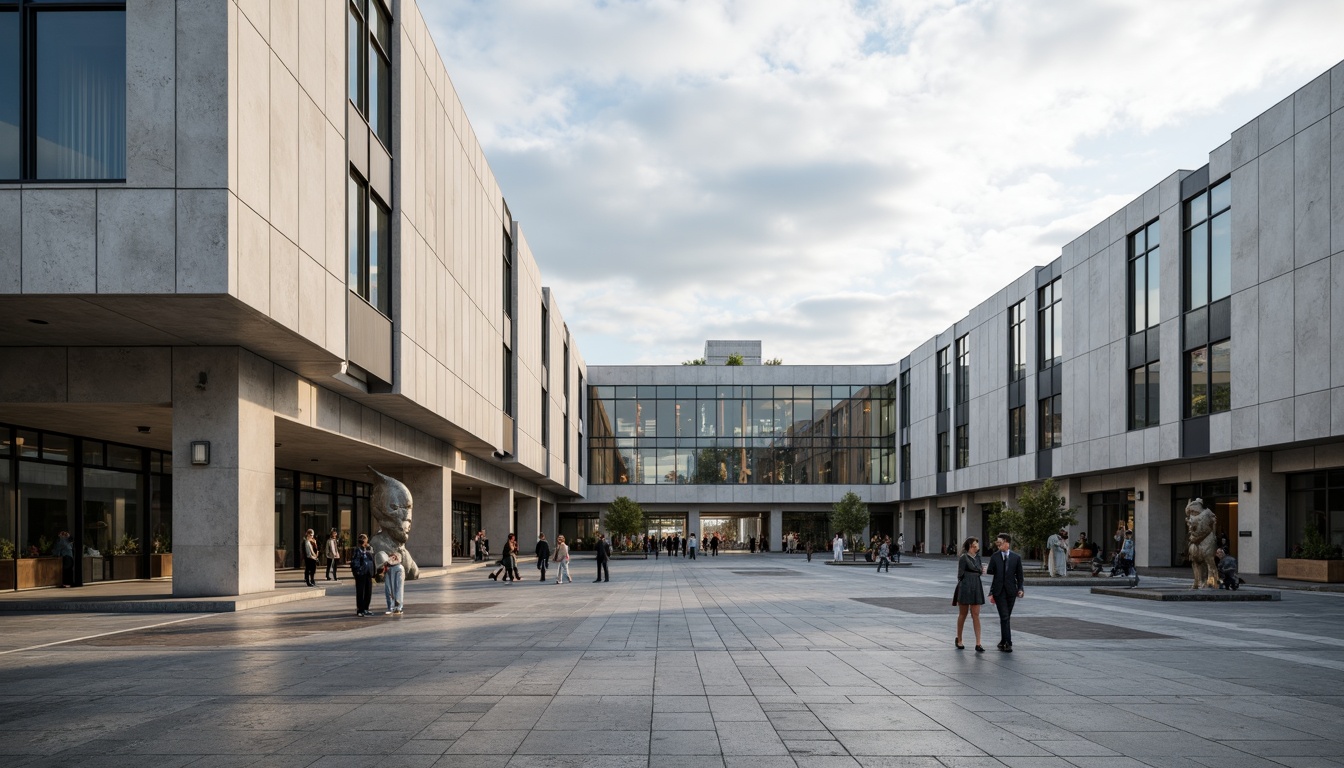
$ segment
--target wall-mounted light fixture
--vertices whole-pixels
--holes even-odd
[[[1138,502],[1144,500],[1144,491],[1140,490],[1136,492],[1135,498]]]
[[[205,371],[198,372],[197,380],[195,385],[197,389],[203,390],[207,388],[208,384],[208,373]]]
[[[190,443],[190,456],[191,464],[195,466],[204,466],[209,464],[210,460],[210,443],[207,441],[194,441]]]
[[[1243,481],[1243,491],[1248,493],[1252,491],[1252,481]]]

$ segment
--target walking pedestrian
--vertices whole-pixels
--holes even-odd
[[[901,559],[901,553],[904,546],[905,538],[903,534],[898,534],[895,546],[895,562],[900,565]]]
[[[884,567],[889,574],[890,560],[890,542],[889,537],[885,537],[882,542],[878,545],[877,552],[878,561],[877,572],[882,572]]]
[[[385,596],[387,607],[384,615],[399,615],[403,613],[404,601],[404,570],[399,552],[394,551],[388,555],[383,564]]]
[[[503,560],[505,571],[504,581],[514,583],[521,580],[517,565],[517,560],[519,551],[516,533],[510,533],[507,539],[504,547]]]
[[[1137,584],[1138,575],[1134,565],[1135,561],[1135,544],[1133,536],[1133,531],[1126,529],[1121,549],[1121,569],[1123,574],[1135,578],[1135,584]]]
[[[557,567],[558,576],[555,583],[560,584],[568,579],[568,583],[574,583],[569,569],[570,563],[570,557],[569,548],[563,535],[559,535],[557,538],[556,550],[554,556]]]
[[[315,575],[319,556],[319,552],[315,538],[315,533],[313,529],[307,529],[302,546],[302,551],[304,562],[304,575],[306,586],[315,587]]]
[[[720,538],[717,532],[710,537],[710,552],[712,558],[717,556],[720,544]]]
[[[957,582],[953,601],[958,607],[958,614],[955,647],[959,650],[964,649],[962,638],[965,623],[968,613],[971,617],[975,636],[975,652],[985,652],[982,644],[980,614],[981,606],[986,602],[981,577],[987,567],[979,555],[979,540],[971,536],[963,543],[959,560]]]
[[[551,551],[544,532],[538,533],[538,541],[535,549],[535,553],[537,558],[537,568],[540,572],[540,581],[547,581],[546,573],[551,555]]]
[[[1020,556],[1011,551],[1011,536],[1006,533],[999,533],[996,538],[997,552],[992,555],[986,571],[993,576],[990,591],[990,602],[996,606],[1000,618],[1001,640],[998,647],[1000,651],[1011,653],[1013,649],[1011,630],[1011,615],[1016,599],[1024,597],[1024,582],[1022,562]]]
[[[609,582],[609,568],[608,563],[611,551],[610,546],[606,539],[605,534],[599,533],[596,544],[597,579],[594,580],[594,583],[606,581]]]
[[[338,530],[334,529],[330,532],[329,537],[325,545],[326,563],[324,574],[326,580],[333,580],[339,582],[339,568],[341,557],[341,551]]]
[[[805,546],[807,561],[809,564],[812,560],[812,556],[815,548],[812,540],[809,536]]]
[[[357,539],[358,545],[353,552],[350,562],[350,567],[355,586],[357,609],[356,616],[365,617],[372,615],[369,609],[371,599],[373,578],[375,570],[374,561],[374,554],[368,542],[368,536],[360,533]]]

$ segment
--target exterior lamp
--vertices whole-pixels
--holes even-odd
[[[1252,491],[1252,481],[1243,481],[1243,491],[1248,493]]]
[[[195,466],[204,466],[209,464],[210,458],[210,443],[207,441],[194,441],[190,443],[190,456],[191,464]]]
[[[1136,501],[1140,501],[1144,500],[1144,491],[1140,490],[1136,492]]]

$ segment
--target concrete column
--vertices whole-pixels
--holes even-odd
[[[917,522],[916,520],[917,510],[904,505],[903,506],[901,517],[901,527],[900,531],[905,537],[905,541],[904,552],[912,552],[918,540],[917,531]]]
[[[689,509],[687,512],[687,522],[686,529],[688,537],[693,532],[698,537],[702,534],[700,512],[698,509]]]
[[[541,500],[536,497],[528,497],[518,496],[515,501],[516,507],[516,531],[520,548],[533,546],[541,529]]]
[[[556,504],[552,502],[541,502],[541,531],[545,533],[549,542],[553,545],[558,535],[558,508]]]
[[[420,567],[441,567],[451,563],[452,553],[452,471],[443,467],[417,467],[401,472],[399,478],[406,484],[412,495],[412,529],[407,549]]]
[[[780,538],[783,529],[782,514],[782,509],[773,509],[769,511],[768,526],[768,530],[764,535],[765,540],[769,543],[768,551],[778,551]]]
[[[513,532],[513,490],[505,488],[487,487],[481,488],[481,512],[482,524],[489,542],[489,550],[493,556],[500,553],[509,533]]]
[[[1169,489],[1159,484],[1157,469],[1153,468],[1138,473],[1135,485],[1135,564],[1139,567],[1166,567],[1172,565],[1172,514],[1183,514],[1183,510],[1173,510]],[[1089,531],[1089,537],[1109,551],[1113,545],[1111,538],[1113,531]],[[1143,493],[1143,499],[1136,498],[1139,493]]]
[[[944,544],[943,537],[943,508],[938,506],[932,506],[926,514],[926,530],[925,553],[940,553]]]
[[[182,597],[217,596],[263,592],[274,589],[274,444],[273,377],[272,364],[240,348],[177,348],[173,350],[172,390],[173,410],[173,540],[174,560],[173,595]],[[209,441],[209,465],[191,465],[191,442]]]
[[[1269,574],[1277,572],[1277,559],[1284,556],[1286,537],[1286,478],[1272,472],[1270,452],[1259,452],[1242,456],[1239,463],[1238,484],[1238,515],[1237,530],[1228,530],[1228,536],[1236,550],[1239,570],[1246,573]],[[1243,538],[1239,536],[1239,531],[1249,531],[1252,535]],[[1251,491],[1244,491],[1244,485],[1248,480],[1251,484]]]

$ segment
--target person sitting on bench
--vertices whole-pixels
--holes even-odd
[[[1226,553],[1224,549],[1220,548],[1216,550],[1215,557],[1220,578],[1220,589],[1237,590],[1241,582],[1237,572],[1238,567],[1236,558]]]

